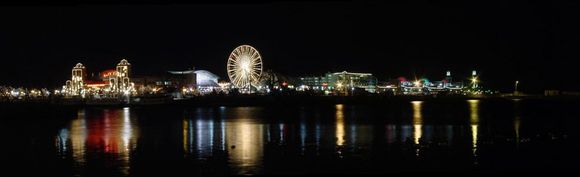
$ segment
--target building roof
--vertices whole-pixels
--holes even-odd
[[[196,70],[195,72],[197,81],[196,79],[197,86],[207,87],[211,86],[212,87],[217,87],[219,86],[218,83],[219,76],[216,75],[206,70]]]
[[[371,73],[357,73],[344,71],[342,72],[336,72],[332,74],[338,75],[340,74],[353,75],[367,76],[371,76],[373,74]]]

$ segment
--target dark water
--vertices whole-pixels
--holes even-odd
[[[580,102],[576,101],[474,100],[456,101],[423,101],[399,102],[380,105],[330,105],[274,107],[207,107],[175,108],[160,107],[146,108],[96,108],[72,109],[32,108],[2,108],[3,159],[3,172],[23,176],[146,176],[154,175],[173,176],[274,175],[332,174],[437,173],[477,174],[514,173],[554,173],[575,172],[579,164],[578,127]]]

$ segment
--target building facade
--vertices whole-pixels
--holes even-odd
[[[131,82],[130,76],[131,72],[131,64],[125,59],[123,59],[117,64],[116,69],[115,77],[110,77],[109,84],[110,82],[111,89],[113,92],[118,93],[122,93],[126,94],[130,93],[132,89],[134,86]]]
[[[71,72],[71,80],[67,80],[66,83],[65,88],[65,92],[70,95],[79,95],[83,93],[84,91],[85,82],[86,78],[86,69],[84,65],[80,63],[77,63],[73,68]]]
[[[134,83],[131,82],[131,64],[126,60],[124,59],[119,62],[114,70],[107,70],[103,72],[100,72],[98,77],[89,79],[87,77],[87,72],[85,66],[78,62],[72,70],[72,76],[71,80],[67,80],[62,92],[69,96],[80,96],[84,97],[88,95],[95,97],[106,96],[128,95],[134,93]]]
[[[347,93],[351,92],[356,89],[363,89],[368,92],[375,93],[377,88],[378,79],[370,73],[356,73],[344,71],[343,72],[327,73],[323,76],[317,77],[301,77],[300,79],[302,83],[301,84],[309,89],[327,91],[334,91],[343,93]]]

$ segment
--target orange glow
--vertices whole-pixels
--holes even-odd
[[[97,88],[101,88],[106,86],[109,84],[86,84],[87,87]]]
[[[412,101],[413,111],[413,120],[412,120],[414,125],[413,126],[414,130],[413,135],[413,139],[415,144],[419,144],[419,141],[422,136],[422,126],[423,122],[422,113],[422,101]]]
[[[345,143],[345,129],[344,116],[344,112],[343,107],[345,106],[341,104],[337,104],[336,106],[335,104],[336,110],[336,135],[337,143],[336,141],[337,146],[343,146]]]
[[[102,78],[115,77],[116,75],[116,70],[106,70],[102,72],[101,73]]]
[[[87,80],[85,83],[85,86],[91,88],[102,88],[107,86],[108,84],[108,82],[102,81]]]

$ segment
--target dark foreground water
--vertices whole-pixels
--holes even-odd
[[[11,176],[208,176],[241,175],[368,174],[448,173],[453,174],[480,174],[513,173],[521,174],[578,172],[580,152],[579,137],[580,101],[472,100],[456,100],[452,101],[401,101],[379,105],[334,105],[271,107],[203,107],[179,108],[160,107],[59,109],[26,106],[1,109],[2,149],[2,173]]]

